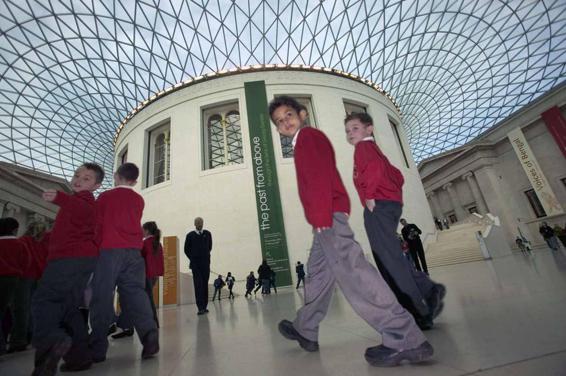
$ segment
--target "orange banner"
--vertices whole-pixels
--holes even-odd
[[[163,295],[163,305],[167,305],[178,304],[178,283],[179,279],[178,266],[178,241],[176,236],[163,237],[164,259]]]

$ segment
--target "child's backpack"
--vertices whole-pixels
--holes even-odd
[[[223,281],[220,279],[216,279],[214,282],[214,287],[217,288],[221,288],[223,285]]]
[[[232,288],[234,284],[234,278],[232,277],[228,277],[226,280],[226,281],[228,288]]]

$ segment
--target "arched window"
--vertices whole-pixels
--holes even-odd
[[[148,187],[157,184],[170,180],[170,124],[168,123],[164,125],[154,129],[149,132],[148,158],[146,186]]]
[[[238,102],[219,106],[205,110],[203,116],[206,122],[205,141],[205,149],[206,147],[204,169],[212,169],[233,164],[239,164],[243,163],[243,152],[240,119],[240,115],[238,109]]]
[[[154,152],[153,175],[153,184],[157,184],[165,181],[165,170],[166,152],[165,133],[161,133],[156,136],[154,147]]]

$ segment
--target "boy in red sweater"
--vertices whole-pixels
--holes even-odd
[[[373,119],[367,113],[352,113],[344,119],[347,141],[355,147],[353,181],[364,209],[364,224],[377,267],[403,307],[413,315],[420,328],[424,330],[432,328],[434,318],[439,314],[443,306],[442,299],[445,293],[444,286],[434,282],[425,274],[411,268],[404,258],[396,230],[402,210],[402,188],[404,180],[400,171],[392,165],[378,147],[373,138]]]
[[[100,187],[104,174],[101,167],[93,163],[85,163],[76,170],[71,181],[72,195],[60,191],[48,190],[43,193],[43,199],[60,206],[51,234],[48,250],[47,265],[32,300],[33,335],[32,343],[36,350],[34,375],[56,375],[59,359],[64,356],[67,363],[61,366],[63,370],[68,366],[74,367],[78,365],[88,368],[92,362],[88,357],[88,330],[78,308],[81,304],[86,285],[94,269],[98,253],[95,234],[96,214],[93,192]]]
[[[92,299],[90,304],[91,326],[90,347],[94,363],[105,361],[108,347],[107,335],[110,324],[114,321],[115,315],[113,304],[114,292],[117,286],[120,299],[121,307],[126,315],[131,319],[143,346],[142,359],[148,358],[159,352],[158,330],[145,289],[145,264],[141,252],[143,245],[143,235],[141,222],[144,206],[144,199],[132,189],[139,175],[139,168],[134,163],[125,163],[119,167],[114,175],[114,188],[100,194],[97,200],[97,222],[98,234],[101,238],[100,253],[92,281]]]
[[[6,336],[3,332],[2,323],[8,307],[15,300],[16,292],[20,286],[22,278],[29,267],[30,259],[28,250],[23,242],[16,238],[19,224],[15,218],[8,217],[6,218],[0,218],[0,355],[6,352]],[[12,330],[12,336],[11,340],[13,340],[13,333],[17,331],[17,320],[15,320]],[[15,346],[12,341],[11,346]]]
[[[383,345],[368,348],[365,353],[366,361],[375,366],[395,366],[402,361],[417,362],[432,357],[433,349],[415,323],[411,315],[400,306],[395,297],[377,270],[367,261],[348,224],[350,205],[348,195],[337,170],[333,148],[327,137],[320,130],[305,126],[307,112],[294,98],[280,95],[269,104],[270,116],[280,134],[293,138],[294,156],[299,194],[307,221],[313,227],[314,239],[307,264],[308,274],[305,285],[305,304],[298,312],[294,321],[283,320],[279,324],[279,331],[285,338],[298,341],[299,345],[307,351],[318,351],[318,334],[320,321],[326,316],[335,284],[339,286],[356,313],[382,335]]]

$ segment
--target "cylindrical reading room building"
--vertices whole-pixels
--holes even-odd
[[[338,167],[350,196],[352,208],[350,223],[367,256],[371,254],[363,225],[362,208],[352,182],[353,148],[346,140],[343,119],[348,112],[368,112],[374,119],[376,142],[394,165],[399,168],[405,177],[403,216],[423,230],[423,242],[434,232],[434,224],[416,166],[412,158],[402,125],[401,115],[393,99],[376,86],[347,74],[328,69],[308,67],[275,67],[257,66],[209,75],[181,84],[157,94],[136,108],[121,125],[116,138],[115,163],[132,162],[140,166],[140,178],[136,187],[145,199],[144,221],[155,220],[166,238],[176,240],[178,262],[180,303],[192,301],[192,280],[183,248],[185,236],[193,227],[194,217],[204,218],[204,228],[211,231],[213,239],[211,271],[224,275],[230,271],[240,282],[266,258],[277,273],[277,282],[281,287],[295,282],[294,264],[298,261],[306,263],[312,239],[312,230],[306,221],[298,196],[291,140],[280,137],[269,118],[267,103],[278,95],[292,95],[308,109],[308,124],[324,132],[334,145]]]

